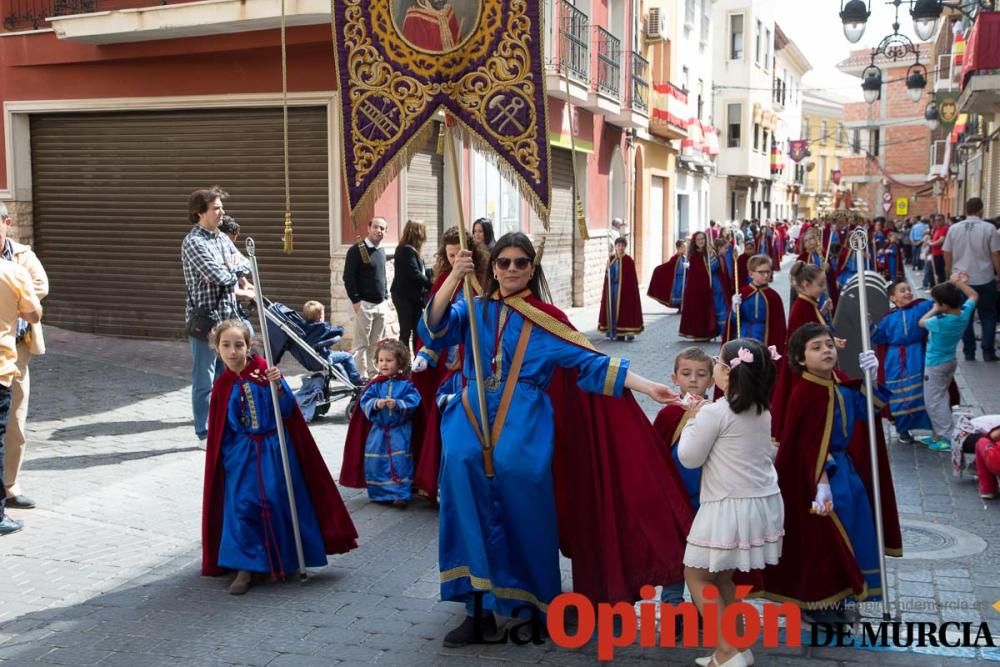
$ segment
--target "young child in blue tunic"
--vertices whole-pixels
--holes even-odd
[[[884,373],[884,384],[890,392],[889,410],[894,420],[899,442],[906,444],[914,443],[911,430],[931,430],[931,423],[925,408],[923,389],[926,332],[918,323],[934,306],[933,300],[914,299],[912,289],[906,281],[896,281],[889,287],[889,300],[894,306],[873,328],[871,342],[876,346]]]
[[[398,508],[405,508],[411,499],[414,465],[411,448],[413,412],[420,404],[420,395],[413,383],[403,377],[409,366],[409,350],[397,339],[384,339],[376,344],[376,365],[380,374],[363,390],[358,406],[372,425],[365,444],[365,479],[369,497],[373,501],[391,503]]]

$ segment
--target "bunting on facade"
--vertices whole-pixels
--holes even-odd
[[[519,185],[521,193],[544,222],[548,220],[550,193],[547,106],[544,85],[542,3],[513,0],[333,0],[333,12],[337,75],[340,92],[339,109],[343,125],[344,167],[346,190],[352,215],[373,202],[415,153],[428,141],[435,114],[440,110],[465,130],[473,145],[494,162],[510,181]]]

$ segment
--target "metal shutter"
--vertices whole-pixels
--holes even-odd
[[[550,151],[551,165],[551,183],[550,230],[545,235],[540,227],[534,231],[536,246],[543,233],[546,238],[543,260],[543,266],[554,303],[562,307],[568,307],[574,304],[573,290],[574,255],[573,250],[575,213],[576,209],[573,197],[572,184],[573,177],[571,151],[551,147]]]
[[[185,289],[180,263],[180,243],[189,229],[187,199],[192,190],[219,184],[231,195],[223,205],[241,226],[240,250],[247,235],[255,238],[265,295],[299,310],[306,299],[321,300],[330,311],[330,251],[328,197],[327,112],[324,106],[289,109],[290,151],[294,254],[283,255],[281,241],[284,212],[284,195],[281,110],[276,108],[36,115],[31,120],[35,248],[50,278],[50,293],[45,302],[45,321],[72,330],[112,335],[151,338],[183,337]]]
[[[424,259],[430,261],[437,250],[440,236],[443,232],[443,216],[444,164],[443,155],[437,152],[437,139],[441,130],[441,123],[435,123],[436,127],[426,147],[413,154],[406,174],[406,209],[408,217],[423,220],[427,228],[427,237],[422,254]],[[402,220],[400,226],[400,234],[406,220]]]

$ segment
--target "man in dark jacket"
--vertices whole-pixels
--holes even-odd
[[[346,256],[343,279],[347,294],[352,303],[355,314],[352,351],[359,371],[370,378],[377,374],[374,356],[375,343],[384,337],[389,306],[386,273],[386,254],[379,246],[384,237],[388,222],[382,217],[375,217],[369,220],[366,237],[349,249]]]

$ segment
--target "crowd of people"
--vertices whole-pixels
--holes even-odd
[[[430,271],[421,258],[427,230],[417,219],[406,222],[394,259],[395,279],[387,287],[384,218],[370,219],[365,237],[348,250],[343,279],[355,312],[354,358],[364,383],[348,433],[339,483],[367,490],[370,501],[404,509],[417,493],[438,505],[441,598],[465,604],[467,618],[443,638],[448,648],[492,640],[502,629],[497,620],[527,614],[542,618],[561,589],[558,551],[572,557],[574,589],[595,601],[636,601],[642,584],[662,585],[661,602],[677,603],[687,589],[699,609],[716,593],[725,605],[735,601],[735,584],[747,582],[758,596],[796,603],[818,620],[844,620],[848,603],[882,597],[874,505],[881,506],[886,555],[901,556],[902,542],[881,418],[893,419],[899,442],[914,442],[912,431],[931,431],[925,442],[937,451],[957,435],[949,405],[957,346],[971,332],[973,310],[980,310],[984,361],[995,360],[993,345],[1000,239],[994,226],[981,220],[982,203],[970,199],[966,217],[937,238],[947,279],[934,284],[928,300],[915,298],[903,267],[917,261],[902,236],[935,235],[914,225],[878,220],[711,226],[677,243],[677,254],[653,273],[648,294],[680,314],[680,334],[695,341],[722,341],[715,357],[694,346],[675,355],[671,387],[636,373],[629,361],[601,353],[552,303],[538,253],[527,235],[512,232],[495,239],[488,220],[476,220],[464,250],[456,227],[445,231]],[[296,566],[286,494],[296,497],[306,567],[356,546],[357,533],[285,381],[251,349],[251,331],[235,313],[243,266],[213,230],[222,217],[221,195],[201,190],[191,198],[192,231],[185,250],[214,260],[189,287],[189,320],[213,302],[217,320],[208,337],[218,372],[204,422],[208,441],[203,542],[205,575],[233,571],[230,593],[245,594],[256,576],[284,577]],[[885,275],[894,308],[871,328],[878,351],[859,355],[860,368],[878,376],[876,423],[869,425],[862,383],[838,369],[845,341],[835,337],[829,314],[858,268],[845,240],[860,225],[869,233],[868,269]],[[628,340],[643,330],[636,272],[625,234],[616,226],[602,294],[600,328],[609,338]],[[995,496],[998,423],[975,437],[984,498]],[[704,664],[741,667],[754,659],[722,640]],[[793,253],[791,309],[769,284],[788,253]],[[278,408],[290,443],[292,490],[285,483],[277,452]],[[640,391],[664,406],[652,424],[631,394]],[[401,324],[398,340],[385,337],[390,294]],[[870,468],[868,429],[876,433],[879,470]],[[266,388],[277,382],[278,407]],[[191,340],[196,368],[202,347]],[[963,352],[974,357],[975,333]]]

